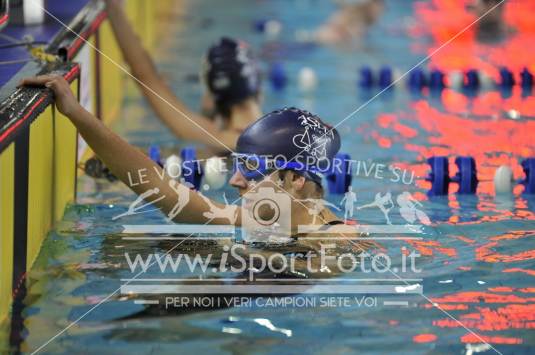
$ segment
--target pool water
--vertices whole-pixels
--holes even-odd
[[[133,277],[125,263],[124,252],[166,252],[174,243],[123,240],[121,224],[165,224],[164,216],[154,211],[113,222],[112,217],[124,211],[135,196],[123,185],[79,177],[79,202],[68,207],[63,219],[47,237],[32,271],[28,275],[29,285],[14,333],[13,347],[30,353],[70,326],[42,349],[42,353],[142,354],[188,352],[207,353],[405,353],[410,354],[479,353],[527,354],[535,352],[535,247],[535,198],[518,194],[495,198],[490,182],[495,168],[504,162],[512,165],[519,178],[518,160],[534,154],[533,120],[518,120],[474,114],[476,100],[459,107],[452,104],[457,93],[446,91],[439,99],[413,95],[402,85],[382,94],[361,109],[354,112],[377,92],[357,88],[357,70],[363,65],[389,65],[403,73],[421,60],[435,43],[428,38],[406,35],[415,21],[412,1],[386,1],[386,11],[378,24],[373,27],[358,49],[319,47],[295,41],[295,31],[315,29],[335,7],[330,1],[309,0],[231,1],[214,11],[212,0],[184,0],[184,9],[170,9],[163,20],[178,22],[162,41],[157,63],[179,96],[192,107],[198,107],[202,88],[195,78],[203,51],[222,34],[246,39],[261,56],[267,72],[271,62],[282,62],[289,76],[289,87],[276,93],[265,80],[264,113],[287,105],[307,108],[334,125],[354,113],[338,127],[343,140],[342,151],[376,169],[379,164],[398,166],[410,173],[404,183],[391,181],[389,173],[360,173],[352,179],[359,206],[373,201],[376,194],[409,192],[420,201],[432,224],[423,228],[422,239],[387,240],[380,243],[387,254],[400,256],[403,248],[419,251],[423,295],[406,295],[407,307],[384,306],[383,300],[400,300],[393,296],[369,295],[379,301],[370,307],[355,304],[345,307],[233,307],[209,310],[199,309],[166,312],[133,302],[134,296],[117,293],[122,279]],[[452,195],[429,200],[424,196],[427,188],[425,158],[434,155],[470,155],[476,157],[481,181],[478,195]],[[160,144],[166,153],[177,152],[186,142],[179,142],[160,124],[138,94],[131,92],[124,102],[124,117],[114,124],[114,130],[136,145]],[[281,36],[272,42],[252,30],[252,20],[276,17],[283,25]],[[315,93],[303,94],[296,85],[298,71],[305,65],[315,70],[320,84]],[[384,217],[378,209],[359,209],[355,216],[362,224],[384,224]],[[238,197],[231,187],[205,193],[220,200],[223,191],[230,201]],[[500,113],[516,103],[490,96]],[[342,196],[329,194],[327,201],[338,205]],[[401,214],[391,214],[393,224],[404,224]],[[340,278],[358,278],[362,276],[356,271]]]

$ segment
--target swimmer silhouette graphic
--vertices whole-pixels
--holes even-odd
[[[416,204],[421,207],[423,205],[413,197],[410,193],[405,191],[399,195],[396,200],[399,206],[399,210],[400,214],[408,223],[413,224],[418,219],[422,224],[429,225],[431,224],[429,217],[422,211],[416,208]]]
[[[216,206],[212,201],[201,194],[200,197],[209,205],[210,211],[202,213],[204,217],[211,219],[223,218],[228,220],[230,225],[235,224],[237,218],[238,212],[237,207],[239,206],[230,204],[229,203],[224,193],[223,196],[225,203],[225,207],[221,208]]]
[[[397,196],[396,201],[399,208],[399,212],[402,218],[409,224],[414,224],[417,220],[425,225],[429,225],[432,223],[426,213],[418,209],[416,206],[423,207],[421,203],[412,196],[409,192],[405,191]],[[388,192],[381,196],[381,193],[376,193],[374,202],[358,207],[358,210],[366,208],[375,207],[379,208],[384,215],[388,225],[392,225],[389,215],[391,210],[395,207],[395,205],[392,199],[392,194]],[[346,212],[351,209],[350,202],[347,202],[347,200],[353,198],[350,194],[353,193],[350,188],[340,203],[341,205],[346,200]],[[351,196],[346,199],[348,195]],[[356,202],[356,195],[355,197],[354,196]]]
[[[177,202],[169,213],[166,219],[170,223],[183,209],[189,202],[189,195],[191,186],[187,186],[185,181],[179,184],[174,180],[170,180],[168,184],[175,191],[177,195]]]
[[[112,217],[112,220],[117,220],[122,217],[144,213],[155,210],[156,209],[145,210],[141,212],[137,212],[147,206],[152,205],[157,202],[165,198],[165,196],[161,196],[156,199],[152,201],[141,204],[146,199],[151,196],[159,193],[159,188],[154,188],[146,191],[138,196],[129,206],[127,211],[123,213],[116,216]]]
[[[344,196],[340,202],[340,207],[343,203],[344,205],[344,221],[347,223],[348,218],[352,218],[354,213],[354,205],[357,201],[357,197],[355,193],[352,189],[352,186],[348,186],[348,190],[344,195]]]
[[[157,210],[159,208],[145,210],[137,212],[147,206],[153,205],[167,197],[163,194],[154,200],[140,204],[152,195],[156,195],[160,193],[160,189],[156,187],[157,188],[150,189],[139,195],[129,206],[127,211],[111,218],[115,221],[123,217]],[[177,195],[177,202],[168,214],[166,220],[167,222],[171,222],[184,208],[189,202],[189,194],[191,186],[188,186],[186,182],[181,182],[181,184],[174,180],[170,180],[168,184]]]
[[[328,206],[333,208],[336,210],[340,211],[340,210],[336,205],[332,204],[327,201],[323,199],[314,199],[310,198],[308,199],[298,200],[296,201],[304,202],[308,202],[312,204],[312,207],[307,208],[307,212],[313,217],[312,224],[312,225],[316,224],[316,220],[317,218],[320,214],[322,210],[324,210],[325,206]]]
[[[361,206],[357,208],[358,210],[366,208],[375,207],[379,208],[384,215],[388,225],[392,225],[389,215],[390,210],[395,206],[392,200],[392,196],[390,192],[387,192],[383,197],[380,192],[375,195],[375,199],[372,203]]]

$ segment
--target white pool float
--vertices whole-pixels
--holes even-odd
[[[496,171],[494,177],[494,186],[496,194],[508,194],[512,193],[513,187],[513,175],[512,171],[510,167],[505,165],[501,165]]]
[[[207,159],[205,164],[204,171],[204,182],[209,185],[210,189],[220,189],[226,184],[227,180],[227,170],[224,158],[218,157],[212,157]]]
[[[166,160],[164,166],[165,171],[168,176],[174,179],[176,179],[180,178],[182,171],[182,160],[179,156],[175,155],[170,155]]]
[[[314,90],[317,86],[317,77],[315,72],[312,68],[308,67],[304,67],[299,71],[298,78],[298,83],[299,87],[302,92],[310,92]]]
[[[448,79],[448,85],[450,88],[458,90],[462,88],[464,83],[464,76],[463,72],[456,70],[451,72],[447,75]]]

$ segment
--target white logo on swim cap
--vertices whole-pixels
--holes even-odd
[[[304,126],[305,130],[302,134],[298,134],[293,137],[293,144],[297,147],[307,152],[316,158],[321,159],[327,156],[326,145],[330,143],[334,137],[333,132],[323,123],[313,116],[302,115],[298,117],[301,125]]]
[[[217,89],[225,89],[229,87],[230,85],[230,80],[226,75],[222,74],[218,74],[216,78],[214,79],[213,84],[214,88]]]
[[[248,61],[249,63],[248,53],[245,47],[238,47],[237,49],[236,60],[241,63],[245,65]]]

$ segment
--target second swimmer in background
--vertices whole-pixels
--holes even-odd
[[[208,146],[213,153],[227,152],[234,149],[239,135],[248,125],[261,116],[260,101],[260,73],[258,65],[246,43],[228,38],[223,38],[208,50],[202,68],[201,79],[205,86],[205,92],[202,101],[204,115],[192,111],[178,98],[160,74],[148,52],[144,49],[128,20],[119,0],[106,0],[108,15],[116,38],[125,60],[128,64],[134,77],[139,80],[139,86],[160,120],[180,139],[202,143]]]
[[[492,44],[502,41],[515,32],[514,28],[510,27],[506,22],[504,17],[505,7],[505,2],[498,0],[475,0],[467,6],[467,9],[477,17],[476,30],[476,35],[479,42]]]
[[[326,23],[319,28],[315,34],[315,38],[319,43],[337,45],[359,45],[362,38],[366,33],[369,27],[375,24],[384,10],[384,0],[339,0],[340,9],[329,18]]]

